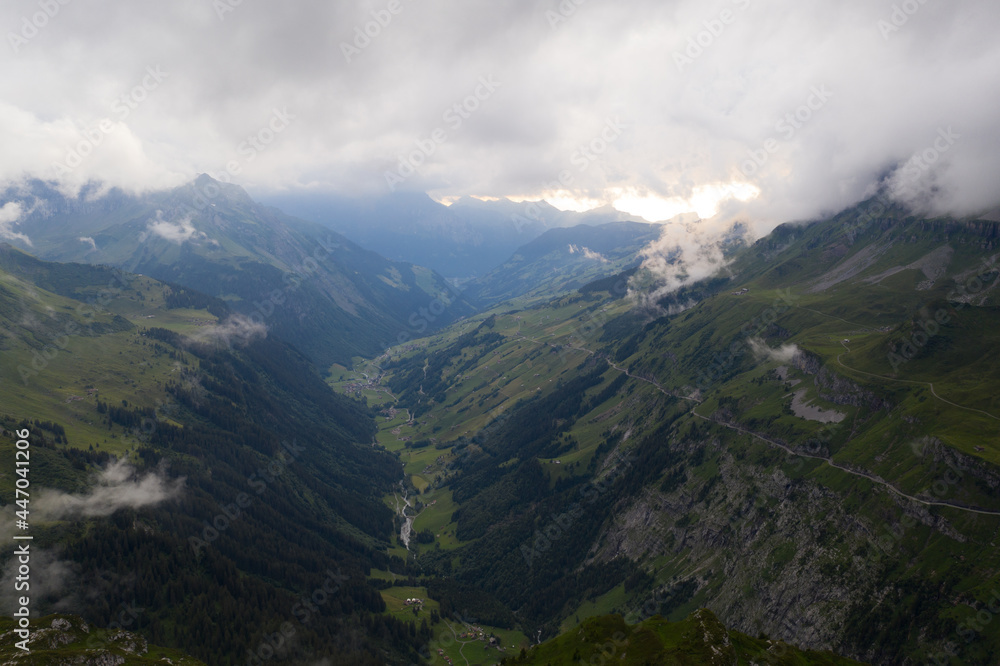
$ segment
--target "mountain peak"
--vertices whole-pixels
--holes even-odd
[[[203,190],[207,188],[216,188],[229,195],[235,195],[250,200],[251,198],[243,187],[234,183],[221,181],[206,173],[201,173],[193,180],[191,184],[196,187]]]

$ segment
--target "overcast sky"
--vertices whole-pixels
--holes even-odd
[[[1000,3],[990,0],[910,0],[894,3],[875,0],[657,0],[653,1],[567,0],[342,2],[238,0],[6,0],[0,7],[4,43],[0,49],[0,179],[9,182],[31,175],[76,185],[91,178],[138,190],[177,184],[201,172],[226,173],[255,194],[298,188],[378,194],[397,189],[428,191],[439,200],[465,195],[546,198],[567,208],[612,203],[653,219],[685,210],[747,215],[761,231],[779,222],[835,211],[858,200],[880,179],[888,179],[898,196],[941,211],[972,212],[999,203]]]

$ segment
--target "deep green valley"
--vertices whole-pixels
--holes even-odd
[[[548,294],[497,273],[510,298],[470,315],[466,299],[454,299],[457,321],[426,337],[408,336],[381,354],[328,364],[244,317],[235,301],[107,266],[43,262],[9,246],[0,252],[4,455],[13,459],[17,431],[31,431],[35,576],[58,580],[34,598],[40,613],[72,613],[99,627],[117,626],[148,641],[216,665],[329,658],[336,664],[421,663],[491,664],[662,663],[819,664],[992,663],[1000,653],[993,611],[1000,599],[999,407],[995,382],[1000,323],[994,248],[1000,224],[983,221],[915,218],[872,200],[825,221],[783,226],[749,246],[729,245],[727,272],[649,301],[646,269],[606,262],[583,283],[567,263]],[[521,275],[542,274],[554,256],[524,251]],[[67,652],[114,649],[110,639],[93,649],[66,633]],[[0,490],[7,505],[15,503],[15,476],[4,472]],[[141,608],[120,625],[122,608]]]

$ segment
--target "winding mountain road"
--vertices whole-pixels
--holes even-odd
[[[835,462],[832,458],[800,452],[785,445],[743,428],[701,415],[696,410],[700,402],[694,398],[678,395],[665,389],[657,382],[631,374],[627,369],[621,367],[605,358],[611,367],[631,378],[648,383],[665,395],[678,399],[691,401],[696,403],[689,412],[698,418],[750,436],[776,447],[791,455],[811,459],[819,460],[843,472],[860,477],[885,488],[898,496],[926,506],[938,506],[981,515],[1000,516],[1000,511],[971,507],[944,501],[925,500],[905,493],[883,479],[869,473],[849,468]],[[982,413],[995,419],[993,415],[976,409],[964,407],[943,399],[934,392],[933,385],[928,382],[911,382],[929,385],[934,396],[942,401],[959,408]],[[528,337],[518,332],[515,337],[552,347],[557,345]],[[593,355],[597,352],[579,346],[563,345],[567,347]],[[838,354],[837,362],[845,368],[864,374],[872,374],[856,370],[842,363]],[[893,379],[876,375],[870,375],[878,378]],[[847,352],[851,352],[849,348],[842,342]]]
[[[822,461],[839,470],[868,480],[889,490],[899,496],[917,503],[929,506],[940,506],[983,515],[1000,516],[1000,511],[975,508],[944,501],[936,501],[924,500],[914,496],[906,494],[886,481],[869,473],[849,468],[836,463],[832,458],[799,452],[787,446],[746,429],[698,414],[695,407],[690,412],[699,419],[711,422],[753,437],[781,449],[791,455]]]
[[[1000,422],[1000,418],[988,412],[981,410],[960,405],[944,398],[937,394],[934,388],[933,383],[914,380],[908,380],[895,378],[871,373],[859,370],[851,367],[842,362],[841,357],[844,353],[852,353],[843,340],[841,344],[847,350],[836,357],[838,364],[848,370],[864,375],[890,381],[915,384],[922,386],[928,386],[933,396],[942,402],[963,410],[979,413]]]

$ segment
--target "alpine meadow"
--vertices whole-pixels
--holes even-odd
[[[10,0],[0,11],[0,394],[0,665],[381,666],[1000,666],[1000,71],[1000,6],[980,0],[815,3],[786,0],[637,0],[623,5],[589,0],[290,2]]]

